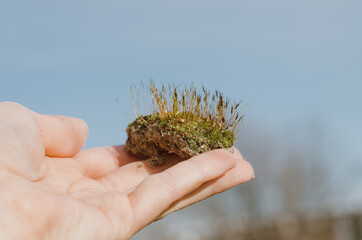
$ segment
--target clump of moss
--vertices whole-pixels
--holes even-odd
[[[152,113],[144,116],[140,115],[131,123],[127,127],[128,138],[126,144],[126,149],[130,152],[138,156],[145,157],[151,157],[156,164],[162,162],[162,155],[172,152],[183,158],[188,158],[207,151],[220,148],[230,148],[234,144],[236,137],[235,128],[244,115],[239,114],[238,109],[241,103],[232,103],[227,99],[218,91],[212,94],[203,87],[200,94],[193,86],[181,88],[177,87],[168,87],[162,86],[159,90],[152,81],[151,83],[150,90],[152,102]]]

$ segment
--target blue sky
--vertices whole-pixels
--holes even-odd
[[[152,78],[157,82],[170,83],[195,83],[196,87],[203,84],[212,90],[218,89],[232,99],[241,100],[248,105],[243,127],[268,132],[279,138],[286,139],[291,129],[299,136],[311,121],[317,121],[326,140],[324,147],[336,169],[359,164],[362,159],[362,113],[361,109],[362,97],[362,2],[358,0],[310,0],[300,1],[280,0],[268,1],[264,0],[198,1],[114,1],[81,0],[77,1],[12,1],[0,1],[0,101],[17,101],[32,109],[42,113],[71,115],[82,118],[89,124],[90,134],[86,147],[120,144],[126,140],[125,127],[132,117],[132,107],[129,91],[130,84],[144,82]],[[119,99],[123,107],[131,114],[126,117],[114,98]]]

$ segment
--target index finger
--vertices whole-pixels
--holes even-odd
[[[233,154],[225,150],[218,149],[198,155],[180,163],[160,173],[152,175],[146,179],[140,184],[129,195],[130,202],[133,210],[134,218],[133,226],[139,227],[143,227],[162,214],[170,205],[196,189],[206,182],[210,181],[219,177],[229,170],[235,167],[236,162]],[[136,232],[140,229],[131,229]]]

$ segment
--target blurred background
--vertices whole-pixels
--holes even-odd
[[[358,0],[315,0],[293,1],[287,0],[173,1],[158,0],[142,1],[97,1],[93,0],[61,1],[34,0],[30,1],[4,0],[0,2],[0,101],[16,101],[39,113],[68,115],[84,119],[89,124],[90,134],[85,148],[121,144],[126,140],[125,127],[134,118],[129,88],[131,84],[148,83],[151,78],[157,83],[194,84],[199,88],[203,84],[211,90],[218,89],[231,99],[240,100],[247,106],[236,145],[255,168],[256,178],[252,181],[171,215],[149,226],[134,236],[133,240],[158,239],[194,240],[209,239],[256,239],[300,240],[319,239],[349,240],[362,239],[362,77],[362,2]]]

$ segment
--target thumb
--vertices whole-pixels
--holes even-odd
[[[71,157],[78,153],[84,145],[86,141],[88,134],[88,128],[86,123],[82,120],[77,118],[55,115],[45,115],[32,112],[35,119],[39,128],[40,132],[45,148],[45,155],[53,157]]]

